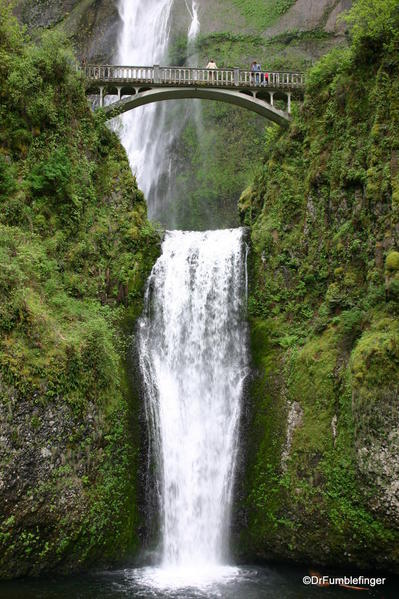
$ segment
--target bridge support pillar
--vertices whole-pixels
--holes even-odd
[[[269,92],[270,96],[270,102],[271,106],[274,106],[274,93],[276,93],[271,91]]]
[[[99,99],[100,107],[103,107],[104,105],[104,88],[105,87],[101,86],[99,88]]]
[[[291,92],[287,92],[287,110],[288,114],[291,114],[291,98],[292,94]]]
[[[161,83],[161,74],[160,65],[154,65],[154,82],[157,83]]]
[[[122,89],[119,85],[117,88],[118,98],[118,100],[121,100],[121,91]]]
[[[240,69],[236,67],[235,69],[234,67],[234,85],[239,86],[240,76]]]

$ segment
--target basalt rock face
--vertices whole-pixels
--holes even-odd
[[[339,35],[344,32],[346,27],[344,22],[340,22],[338,18],[341,13],[351,8],[352,4],[352,0],[297,0],[279,20],[265,31],[266,37],[271,37],[283,34],[288,31],[295,31],[302,32],[311,31],[316,29]]]
[[[345,24],[338,21],[338,15],[352,7],[352,0],[297,0],[289,3],[285,2],[285,7],[275,0],[267,0],[261,3],[239,0],[198,0],[198,13],[203,33],[207,34],[226,31],[237,34],[252,34],[261,32],[265,37],[271,37],[289,32],[297,32],[321,30],[339,35],[345,30]],[[190,16],[185,0],[175,0],[173,8],[173,29],[181,32],[186,31],[189,24]]]
[[[58,27],[64,29],[73,42],[78,56],[92,62],[104,63],[111,62],[116,53],[120,23],[117,0],[70,0],[66,2],[60,2],[56,0],[33,1],[29,0],[18,2],[15,13],[31,32],[38,28],[49,28]]]
[[[353,43],[350,48],[330,53],[309,74],[306,98],[287,133],[276,132],[269,137],[262,171],[241,199],[243,221],[251,227],[252,252],[250,260],[250,310],[253,369],[246,448],[246,473],[238,489],[237,515],[242,531],[236,537],[237,553],[246,559],[289,559],[306,563],[399,570],[399,480],[398,463],[399,297],[398,152],[399,66],[397,48],[399,33],[398,14],[391,1],[379,3],[379,10],[363,19],[371,4],[360,0],[353,15]]]
[[[37,0],[33,1],[23,0],[17,3],[15,12],[19,19],[31,29],[52,27],[57,23],[63,20],[67,14],[82,2],[79,0],[68,0],[64,1],[54,0]]]

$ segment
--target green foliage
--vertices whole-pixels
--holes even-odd
[[[366,317],[365,312],[358,308],[353,308],[342,313],[339,320],[340,325],[341,333],[345,340],[349,345],[351,347],[356,339],[361,336],[365,326],[365,319]]]
[[[18,23],[12,16],[13,2],[6,0],[1,0],[0,7],[0,33],[1,47],[0,51],[3,59],[0,63],[0,67],[5,73],[7,68],[7,63],[10,58],[10,52],[19,52],[22,46],[24,37],[23,32]]]
[[[397,2],[371,2],[359,0],[351,11],[352,47],[332,51],[309,71],[306,97],[288,132],[266,131],[264,163],[239,203],[242,222],[251,227],[250,292],[251,338],[256,345],[255,376],[251,390],[255,422],[261,422],[255,436],[249,440],[247,486],[245,491],[246,527],[239,540],[246,556],[270,557],[320,561],[336,565],[350,560],[353,564],[397,568],[398,527],[389,514],[389,492],[397,448],[392,440],[397,429],[398,331],[398,213],[395,200],[399,119],[398,52],[399,29]],[[284,411],[295,409],[297,419],[288,453],[283,452],[287,434],[287,419]],[[274,417],[277,405],[284,420],[284,431]],[[258,343],[260,329],[266,332],[264,340]],[[385,247],[390,249],[384,263]]]
[[[58,426],[74,426],[68,438],[57,439],[56,446],[64,446],[64,465],[46,471],[38,487],[29,492],[29,519],[25,518],[25,491],[20,492],[17,500],[8,502],[0,535],[0,576],[35,574],[62,564],[67,570],[102,558],[113,559],[136,547],[138,521],[136,500],[137,438],[131,435],[139,413],[125,380],[126,329],[130,335],[141,306],[144,284],[159,250],[159,235],[147,220],[144,199],[132,175],[125,152],[100,115],[94,117],[88,108],[82,81],[75,68],[75,60],[63,37],[51,31],[31,41],[21,32],[5,0],[0,0],[0,379],[1,395],[11,422],[23,405],[30,442],[39,444],[46,415],[53,409]],[[9,436],[14,448],[11,459],[18,465],[19,434],[16,430]],[[68,496],[68,514],[59,499]],[[75,469],[85,467],[79,479]],[[67,417],[59,424],[60,413]],[[31,468],[40,468],[40,460]],[[44,417],[36,414],[42,408]]]
[[[399,16],[399,12],[397,0],[356,0],[351,10],[344,16],[345,20],[351,27],[351,35],[353,42],[354,51],[374,51],[394,48],[394,41],[398,34]]]
[[[0,154],[0,194],[4,194],[4,195],[12,193],[16,189],[15,177],[15,173],[10,159]]]
[[[188,47],[187,35],[180,35],[173,38],[168,50],[168,54],[169,64],[176,66],[181,66],[185,64],[186,59],[187,55]]]
[[[29,181],[31,191],[34,196],[48,195],[62,199],[68,200],[68,186],[71,175],[71,164],[64,148],[60,149],[56,149],[50,156],[48,161],[35,164],[30,173]]]
[[[327,54],[311,69],[307,75],[307,87],[310,93],[316,92],[319,87],[325,89],[336,77],[340,73],[350,68],[352,52],[349,48],[336,48]]]
[[[258,29],[264,29],[273,24],[279,16],[283,15],[295,2],[295,0],[233,0],[233,2],[251,25],[255,25]]]

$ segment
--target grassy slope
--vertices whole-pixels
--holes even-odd
[[[334,564],[354,563],[365,566],[398,568],[399,513],[394,487],[399,474],[396,461],[397,452],[399,348],[398,309],[399,294],[398,213],[399,173],[399,112],[398,57],[399,23],[393,0],[378,4],[359,0],[354,15],[353,48],[333,51],[311,71],[305,102],[287,133],[269,132],[264,165],[252,188],[242,195],[241,208],[244,221],[252,227],[251,297],[250,304],[254,365],[257,373],[252,386],[253,418],[248,450],[248,467],[244,493],[248,521],[240,539],[240,550],[248,556],[285,558]],[[293,431],[288,460],[281,462],[286,443],[287,414],[294,409],[301,414]]]
[[[36,45],[26,40],[1,0],[0,31],[0,266],[0,419],[4,444],[0,453],[1,488],[0,497],[0,574],[5,576],[39,572],[51,567],[74,568],[98,558],[117,558],[138,545],[138,511],[136,502],[137,440],[137,408],[128,389],[124,360],[127,337],[121,327],[130,329],[140,309],[143,285],[158,251],[158,237],[146,219],[146,205],[131,174],[123,148],[98,115],[95,119],[88,108],[82,82],[74,71],[74,59],[58,34],[45,34]]]
[[[284,14],[295,2],[295,0],[232,0],[232,4],[239,9],[241,13],[245,18],[250,26],[263,30],[276,22],[280,16]],[[226,6],[226,10],[228,10],[228,6]]]

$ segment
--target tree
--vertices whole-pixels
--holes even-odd
[[[399,34],[399,4],[398,0],[357,0],[352,8],[344,17],[345,20],[351,28],[351,33],[354,49],[358,50],[362,48],[374,50],[381,50],[390,44],[398,42]]]

